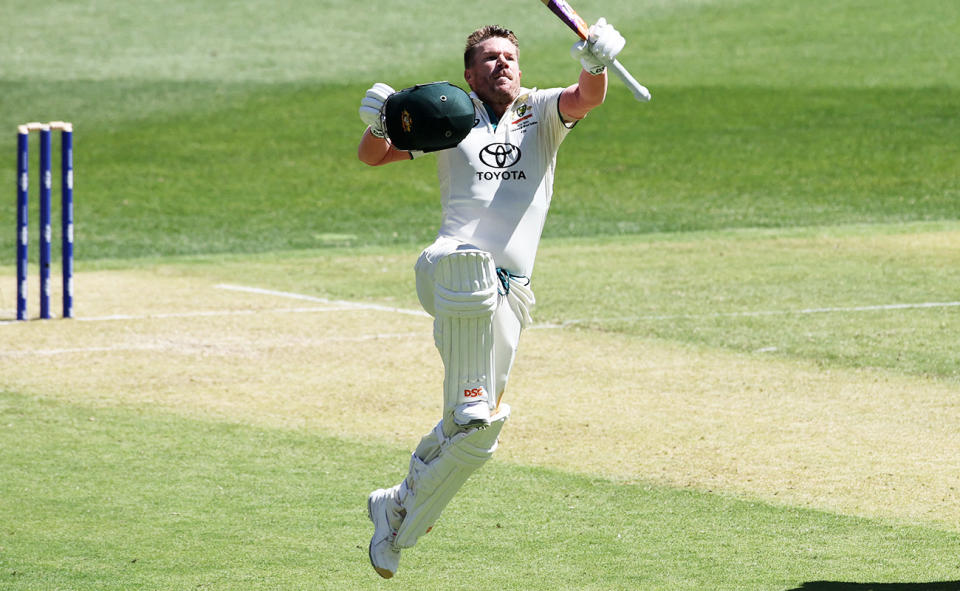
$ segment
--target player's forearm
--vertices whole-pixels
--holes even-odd
[[[585,70],[581,70],[578,82],[578,88],[581,104],[589,110],[603,103],[605,99],[608,82],[607,72],[604,71],[599,74],[595,75]]]
[[[560,98],[560,111],[566,120],[581,120],[594,108],[603,103],[606,94],[607,84],[607,75],[605,71],[595,75],[581,69],[578,83],[566,88]]]
[[[369,128],[365,130],[358,147],[358,159],[368,165],[374,166],[378,165],[385,156],[388,151],[390,146],[388,142],[371,134]]]
[[[371,166],[378,166],[392,162],[410,159],[409,152],[399,150],[395,148],[385,139],[372,134],[368,128],[362,137],[358,149],[358,156],[359,160]]]

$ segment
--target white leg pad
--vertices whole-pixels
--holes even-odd
[[[496,404],[496,396],[493,317],[499,303],[498,280],[491,255],[482,250],[457,250],[439,260],[436,267],[434,301],[435,313],[434,330],[435,342],[444,364],[444,413],[452,412],[461,405],[485,401],[491,411]]]
[[[414,453],[411,458],[409,474],[401,485],[399,496],[405,515],[394,540],[394,546],[399,549],[412,547],[434,524],[442,512],[469,477],[492,456],[498,445],[497,439],[504,423],[510,414],[510,407],[506,404],[501,404],[498,411],[491,419],[490,427],[483,429],[472,429],[458,433],[448,438],[443,434],[442,423],[437,425],[433,434],[440,443],[439,455],[425,462]]]

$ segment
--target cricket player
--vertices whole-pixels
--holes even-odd
[[[398,569],[401,549],[412,547],[431,527],[468,477],[492,456],[510,407],[501,401],[523,327],[529,325],[534,296],[530,284],[536,252],[550,203],[558,147],[576,123],[604,101],[607,87],[606,69],[625,45],[624,38],[603,18],[590,28],[588,40],[574,44],[572,54],[583,66],[577,83],[565,88],[522,88],[518,40],[512,31],[492,24],[469,35],[464,54],[464,73],[476,117],[465,138],[452,148],[435,150],[442,195],[442,220],[437,239],[422,252],[415,266],[417,294],[424,309],[434,317],[434,339],[444,365],[443,415],[439,423],[423,437],[411,456],[408,475],[398,485],[370,493],[367,508],[375,530],[369,546],[370,561],[380,577],[391,578]],[[361,119],[368,124],[358,147],[358,158],[366,164],[377,166],[423,156],[423,152],[397,149],[385,135],[380,111],[394,90],[381,82],[368,91],[360,106]],[[403,121],[407,130],[417,121]]]

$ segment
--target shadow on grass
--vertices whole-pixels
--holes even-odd
[[[787,591],[915,591],[960,591],[960,581],[950,581],[919,583],[858,583],[823,581],[805,582],[799,587]]]

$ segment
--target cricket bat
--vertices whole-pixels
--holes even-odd
[[[589,26],[568,3],[566,0],[541,0],[551,11],[583,40],[588,40]],[[652,99],[650,91],[636,80],[619,61],[614,60],[610,67],[614,74],[624,82],[637,100],[646,102]]]

